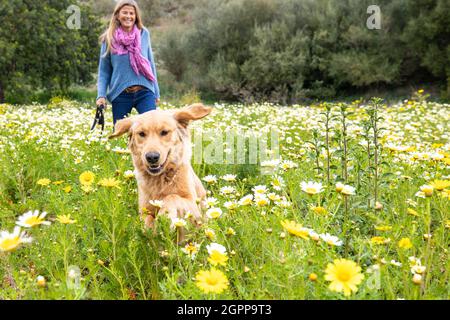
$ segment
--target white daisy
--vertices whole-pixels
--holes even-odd
[[[164,204],[162,200],[149,200],[149,203],[153,206],[159,208],[161,208],[163,205]]]
[[[225,186],[220,189],[220,193],[226,195],[231,194],[235,192],[235,188],[231,186]]]
[[[214,175],[208,175],[204,177],[203,176],[203,180],[208,183],[211,184],[216,183],[217,181],[217,177]]]
[[[326,243],[333,246],[341,246],[343,243],[338,237],[330,235],[331,234],[327,233],[325,234],[321,234],[319,235],[322,240]]]
[[[13,232],[11,233],[10,233],[6,231],[1,231],[0,234],[0,251],[6,252],[15,250],[18,247],[23,243],[29,243],[33,240],[32,239],[31,237],[26,236],[25,232],[20,233],[20,227],[15,227]]]
[[[278,176],[276,176],[272,179],[271,183],[272,187],[276,190],[279,191],[285,186],[283,178]]]
[[[213,197],[208,197],[204,199],[204,203],[208,209],[209,208],[210,208],[216,205],[217,203],[217,199]]]
[[[259,207],[261,207],[265,206],[269,204],[269,199],[264,195],[260,195],[258,193],[254,200],[255,204]]]
[[[209,209],[206,212],[206,216],[211,219],[214,219],[219,218],[222,214],[222,210],[220,208],[214,207]]]
[[[180,218],[176,217],[178,218],[172,218],[171,221],[171,225],[172,229],[174,227],[182,227],[186,226],[187,223],[185,219]]]
[[[129,179],[134,177],[135,176],[134,171],[130,170],[128,170],[123,173],[125,174],[123,174],[126,179]]]
[[[251,204],[253,199],[253,195],[250,194],[245,196],[239,200],[239,204],[242,206],[250,205]]]
[[[223,206],[229,210],[233,210],[237,208],[238,206],[238,204],[234,201],[227,201],[222,205],[225,205]]]
[[[37,210],[33,211],[29,211],[20,216],[17,221],[16,224],[23,227],[30,228],[41,224],[48,225],[52,224],[48,221],[43,220],[47,214],[47,212],[43,212],[41,213]]]
[[[252,192],[253,190],[255,194],[265,194],[267,191],[267,187],[264,185],[260,185],[253,187],[252,190]]]
[[[207,251],[210,256],[214,251],[216,251],[224,255],[226,255],[227,254],[226,249],[223,245],[216,243],[212,243],[206,246]]]
[[[226,181],[229,182],[236,181],[236,175],[231,174],[227,174],[221,177],[221,178]]]
[[[308,182],[301,182],[301,190],[310,195],[312,195],[320,193],[324,190],[321,183],[318,183],[310,181]]]

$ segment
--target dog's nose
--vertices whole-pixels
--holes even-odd
[[[160,154],[156,152],[149,152],[145,154],[145,157],[148,163],[153,164],[157,163],[158,162],[160,158]]]

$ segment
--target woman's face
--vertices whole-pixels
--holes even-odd
[[[136,18],[135,12],[135,8],[134,7],[129,5],[124,5],[120,10],[118,14],[118,19],[121,25],[125,30],[130,31],[134,25]]]

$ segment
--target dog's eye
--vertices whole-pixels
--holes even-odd
[[[139,131],[139,136],[144,137],[146,136],[145,132],[141,131],[140,133]]]
[[[162,130],[160,133],[161,136],[166,136],[169,132],[166,130]]]

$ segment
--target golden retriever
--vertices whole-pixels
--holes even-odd
[[[212,109],[199,103],[177,110],[154,110],[117,121],[114,132],[109,138],[119,137],[125,133],[129,134],[128,146],[131,151],[138,188],[139,208],[140,215],[144,219],[146,227],[153,227],[154,219],[158,213],[167,213],[170,218],[184,217],[184,213],[190,212],[194,221],[200,224],[202,219],[201,211],[198,204],[206,196],[206,192],[200,180],[195,173],[191,165],[191,144],[188,126],[190,121],[200,119],[208,115]],[[162,200],[161,209],[150,203],[151,200]]]

